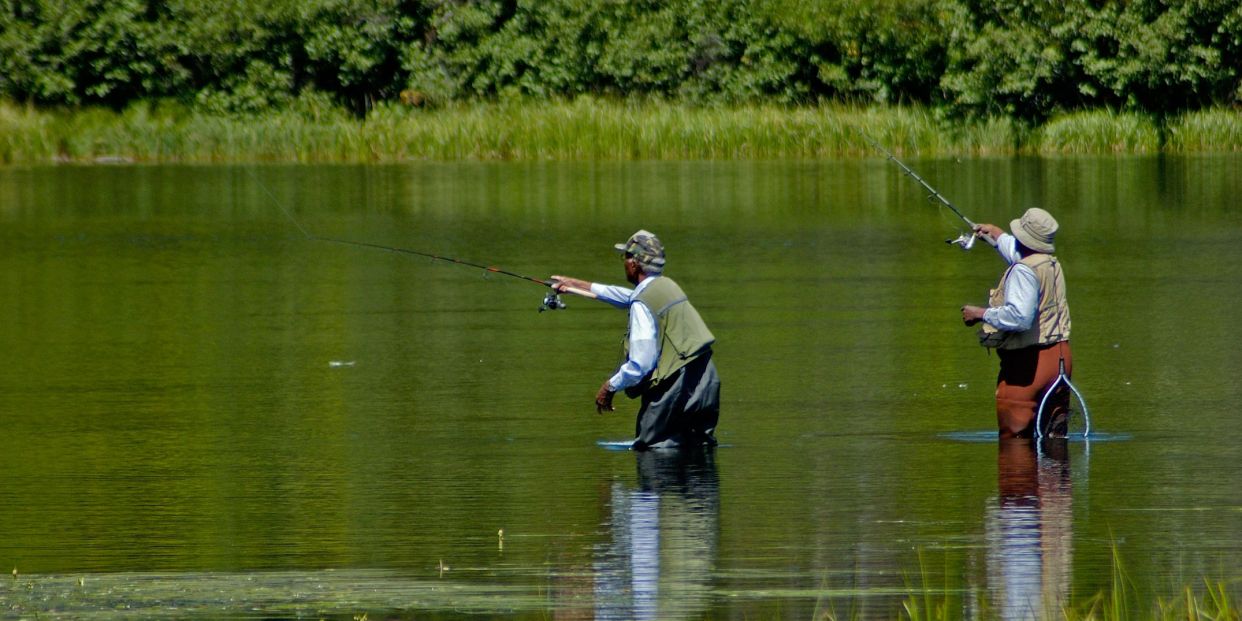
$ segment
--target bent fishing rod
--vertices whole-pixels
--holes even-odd
[[[554,310],[567,309],[567,305],[560,297],[559,293],[568,293],[591,299],[598,298],[592,291],[561,285],[551,280],[546,280],[517,273],[494,266],[417,250],[368,242],[319,236],[312,233],[298,221],[290,210],[272,194],[253,172],[247,169],[271,199],[302,234],[306,240],[324,242],[385,251],[416,256],[482,270],[487,273],[498,274],[541,285],[551,289],[545,296],[538,310],[542,313],[546,310]]]
[[[948,239],[945,243],[957,245],[964,250],[970,250],[978,237],[995,247],[997,242],[988,235],[976,231],[977,224],[964,215],[956,206],[924,179],[891,152],[875,141],[866,134],[862,133],[863,138],[875,149],[886,155],[887,159],[895,164],[908,176],[917,182],[930,193],[927,198],[929,202],[938,202],[947,207],[970,228],[970,233],[964,233],[955,239]]]

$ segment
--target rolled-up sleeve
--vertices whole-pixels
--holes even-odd
[[[1017,248],[1016,238],[1007,233],[1003,233],[996,241],[997,242],[996,249],[998,253],[1009,265],[1020,262],[1022,257]]]
[[[653,313],[643,302],[630,302],[629,325],[629,354],[627,359],[610,379],[609,384],[614,391],[624,390],[641,382],[655,367],[659,357],[659,343],[655,319]]]
[[[1033,270],[1024,264],[1018,264],[1011,269],[1005,283],[1005,299],[1001,306],[989,308],[984,312],[983,321],[1000,330],[1018,332],[1028,330],[1035,320],[1039,299],[1039,281]]]

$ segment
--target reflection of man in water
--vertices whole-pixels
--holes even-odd
[[[1009,439],[1002,440],[998,448],[998,504],[986,514],[987,564],[992,606],[1001,619],[1041,619],[1051,616],[1067,603],[1072,567],[1072,505],[1068,455],[1065,439],[1044,442],[1045,453],[1028,441]]]
[[[996,241],[996,249],[1009,265],[996,288],[992,290],[987,308],[967,305],[962,308],[963,320],[968,326],[983,322],[980,338],[984,346],[997,349],[1000,365],[996,394],[996,408],[999,432],[1002,437],[1033,436],[1039,401],[1058,377],[1061,360],[1068,377],[1073,369],[1069,342],[1071,325],[1063,271],[1059,260],[1053,255],[1058,223],[1047,211],[1033,207],[1011,223],[1012,236],[993,224],[978,224],[975,231]],[[1069,392],[1063,385],[1051,396],[1043,418],[1043,435],[1064,437],[1067,431]]]
[[[713,449],[702,447],[683,451],[648,451],[636,455],[639,481],[637,490],[616,482],[612,488],[611,543],[597,548],[594,572],[595,585],[596,619],[674,619],[698,616],[709,606],[710,582],[716,556],[719,524],[719,488]]]

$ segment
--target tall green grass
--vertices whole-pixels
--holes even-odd
[[[984,150],[1002,146],[1008,137],[1004,135],[979,148],[939,128],[934,118],[925,110],[905,108],[874,109],[844,106],[789,108],[756,105],[721,108],[696,108],[664,103],[628,104],[581,98],[572,102],[476,106],[434,111],[406,111],[387,107],[372,114],[362,128],[363,139],[381,159],[435,158],[534,159],[706,159],[805,158],[850,156],[871,152],[862,137],[864,133],[899,150],[937,153],[949,150]]]
[[[1043,610],[1040,621],[1238,621],[1242,618],[1238,587],[1242,580],[1236,580],[1231,583],[1204,579],[1201,589],[1187,586],[1172,591],[1176,594],[1168,597],[1141,593],[1124,567],[1119,550],[1113,545],[1110,581],[1107,587],[1085,598],[1080,597],[1064,602],[1044,602],[1060,608]],[[983,619],[999,618],[998,611],[992,610],[985,594],[976,590],[966,596],[947,579],[940,588],[928,572],[920,555],[920,584],[911,587],[910,593],[902,603],[901,618],[911,621],[955,621],[970,616]],[[973,601],[973,607],[969,612],[963,604],[966,599]],[[953,572],[946,567],[945,575],[950,576]]]
[[[1003,118],[947,123],[927,108],[836,105],[789,107],[757,104],[722,107],[697,107],[654,101],[638,103],[582,97],[571,101],[463,104],[433,109],[381,106],[361,120],[321,102],[301,102],[290,109],[258,115],[221,116],[165,104],[138,104],[119,112],[104,109],[42,110],[0,102],[0,164],[109,161],[170,162],[394,162],[414,160],[505,159],[712,159],[835,158],[875,155],[862,136],[866,134],[901,155],[940,156],[1004,155],[1018,153],[1153,153],[1163,148],[1179,152],[1228,151],[1242,149],[1242,112],[1221,109],[1192,113],[1167,121],[1163,142],[1156,124],[1142,115],[1092,110],[1055,118],[1042,127],[1026,130]]]
[[[1120,113],[1103,110],[1094,110],[1060,116],[1052,119],[1033,133],[1031,142],[1034,152],[1049,154],[1135,154],[1154,153],[1160,150],[1160,134],[1154,121],[1146,116],[1133,113]],[[1235,121],[1242,128],[1242,114]]]
[[[1236,109],[1215,109],[1191,112],[1181,116],[1168,125],[1166,148],[1171,151],[1188,153],[1213,151],[1217,152],[1242,150],[1242,114]]]

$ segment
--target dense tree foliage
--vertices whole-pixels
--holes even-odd
[[[1053,1],[1026,0],[998,3],[976,0],[946,0],[946,23],[954,26],[941,82],[949,106],[956,110],[1002,112],[1024,119],[1038,119],[1059,110],[1098,107],[1144,111],[1159,115],[1215,104],[1234,104],[1239,96],[1239,53],[1242,40],[1242,5],[1234,0],[1135,0],[1127,2]]]
[[[0,98],[46,105],[100,104],[121,108],[136,100],[175,99],[209,110],[252,111],[330,97],[361,114],[383,100],[425,105],[458,100],[571,97],[582,94],[669,99],[691,103],[736,102],[814,103],[823,100],[926,104],[950,116],[1007,115],[1035,123],[1061,111],[1101,107],[1163,116],[1181,110],[1236,103],[1242,96],[1242,4],[1233,0],[653,0],[0,0]]]

